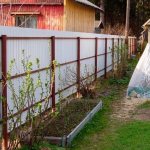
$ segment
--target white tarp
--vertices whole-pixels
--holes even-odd
[[[130,81],[129,86],[128,84],[127,95],[130,96],[135,96],[145,98],[150,98],[150,44],[147,44],[147,45],[137,65]]]

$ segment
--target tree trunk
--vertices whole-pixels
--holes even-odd
[[[100,19],[102,22],[104,26],[105,22],[105,16],[104,18],[105,14],[104,16],[105,12],[104,8],[105,10],[104,5],[104,0],[100,0],[100,7],[103,11],[104,9],[104,13],[100,12]]]
[[[130,11],[130,0],[127,0],[126,13],[126,19],[125,32],[125,37],[127,40],[129,33],[129,25]]]

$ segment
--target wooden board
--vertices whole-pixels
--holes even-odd
[[[85,32],[94,32],[95,22],[95,9],[85,5],[77,3],[73,0],[66,0],[65,7],[65,19],[66,17],[65,22],[66,20],[65,25],[66,26],[65,29],[66,31],[70,31]]]

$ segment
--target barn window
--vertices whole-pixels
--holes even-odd
[[[23,27],[28,28],[37,28],[37,16],[25,15],[16,15],[15,20],[15,26]]]

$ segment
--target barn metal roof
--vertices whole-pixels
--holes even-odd
[[[94,8],[99,10],[103,12],[103,10],[99,7],[92,3],[87,0],[75,0],[75,1],[80,3]]]

